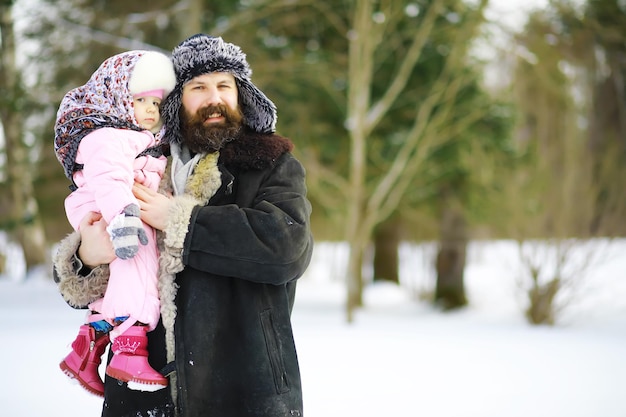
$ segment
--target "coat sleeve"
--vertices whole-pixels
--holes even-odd
[[[104,219],[109,224],[128,204],[139,204],[132,192],[134,177],[133,169],[136,156],[150,144],[148,136],[142,133],[128,130],[108,128],[102,128],[91,133],[81,140],[79,147],[79,155],[84,166],[83,171],[84,181],[93,194],[96,204]]]
[[[77,256],[77,252],[80,245],[80,234],[77,232],[73,232],[62,240],[53,256],[53,277],[64,300],[71,306],[75,308],[86,308],[88,304],[103,296],[108,282],[109,273],[109,269],[108,265],[102,265],[90,270],[83,267],[82,263]]]
[[[311,205],[306,197],[305,172],[301,164],[290,154],[285,154],[259,184],[251,187],[254,191],[247,190],[248,184],[239,184],[239,188],[245,188],[247,192],[254,194],[249,207],[241,207],[235,204],[219,206],[193,206],[182,251],[182,261],[185,266],[216,275],[233,277],[261,283],[280,285],[300,277],[310,262],[313,246],[310,224]]]

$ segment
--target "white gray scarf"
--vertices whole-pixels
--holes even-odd
[[[173,191],[174,195],[181,195],[184,193],[187,180],[193,172],[199,160],[206,155],[206,153],[196,154],[192,157],[188,148],[184,147],[177,143],[172,143],[170,148],[172,157],[172,164],[171,175]]]

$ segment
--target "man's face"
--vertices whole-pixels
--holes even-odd
[[[180,118],[183,143],[187,145],[193,152],[212,152],[220,149],[224,143],[234,139],[240,131],[243,117],[238,105],[238,92],[234,77],[229,73],[211,73],[198,76],[189,81],[183,88],[182,95],[182,108],[180,114]]]
[[[227,73],[217,72],[198,76],[189,81],[183,88],[182,97],[182,106],[186,109],[189,114],[195,115],[200,108],[209,106],[222,104],[234,110],[238,108],[238,91],[233,74]],[[219,123],[223,121],[222,115],[217,114],[213,114],[203,122],[207,125],[215,123]]]

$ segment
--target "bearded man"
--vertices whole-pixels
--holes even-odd
[[[166,128],[165,141],[171,151],[170,162],[158,193],[141,186],[135,186],[134,193],[141,205],[141,219],[160,232],[160,271],[161,324],[150,334],[149,362],[169,377],[171,389],[152,392],[135,391],[107,376],[102,416],[202,416],[221,417],[302,416],[301,380],[290,318],[294,302],[296,282],[310,263],[313,245],[309,222],[311,207],[306,197],[305,170],[291,153],[293,142],[275,134],[276,110],[274,104],[250,81],[251,70],[240,48],[221,39],[201,34],[185,40],[173,50],[172,57],[177,78],[176,87],[163,103],[162,112]],[[79,231],[62,240],[54,260],[54,274],[62,296],[71,306],[86,306],[105,289],[108,276],[108,264],[114,256],[103,222],[94,213],[84,219]],[[94,360],[85,351],[85,360]]]

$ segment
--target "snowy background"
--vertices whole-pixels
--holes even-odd
[[[626,239],[614,243],[585,278],[576,297],[555,327],[529,326],[523,317],[524,298],[516,284],[520,269],[514,245],[509,241],[471,244],[465,281],[470,305],[462,311],[443,314],[417,296],[433,287],[434,279],[430,264],[433,247],[402,247],[401,288],[387,284],[369,284],[364,291],[365,307],[357,312],[354,324],[345,323],[343,274],[346,254],[345,245],[317,244],[312,265],[300,281],[293,320],[302,373],[306,417],[378,417],[395,416],[438,417],[626,417]],[[70,382],[57,367],[67,353],[85,313],[67,307],[45,271],[34,271],[25,280],[20,251],[6,244],[0,232],[0,251],[9,257],[5,275],[0,275],[0,351],[3,357],[0,405],[3,415],[14,417],[100,416],[101,401]],[[529,7],[545,7],[545,0],[495,0],[489,18],[519,28]]]
[[[511,242],[474,243],[470,246],[465,284],[470,304],[464,311],[441,313],[416,295],[434,287],[429,261],[433,247],[402,247],[401,288],[388,284],[368,284],[364,295],[366,307],[358,311],[353,324],[345,323],[343,274],[346,251],[345,245],[317,244],[311,267],[300,281],[293,320],[303,379],[306,417],[374,417],[395,416],[450,417],[626,417],[626,239],[603,249],[603,260],[590,271],[581,288],[581,296],[569,305],[556,327],[529,326],[522,317],[523,299],[515,282],[519,270],[515,248]],[[0,343],[4,364],[0,403],[4,415],[13,417],[56,416],[99,416],[101,401],[70,382],[58,368],[84,316],[66,305],[44,273],[34,274],[19,282],[19,256],[13,253],[7,274],[0,276]]]

